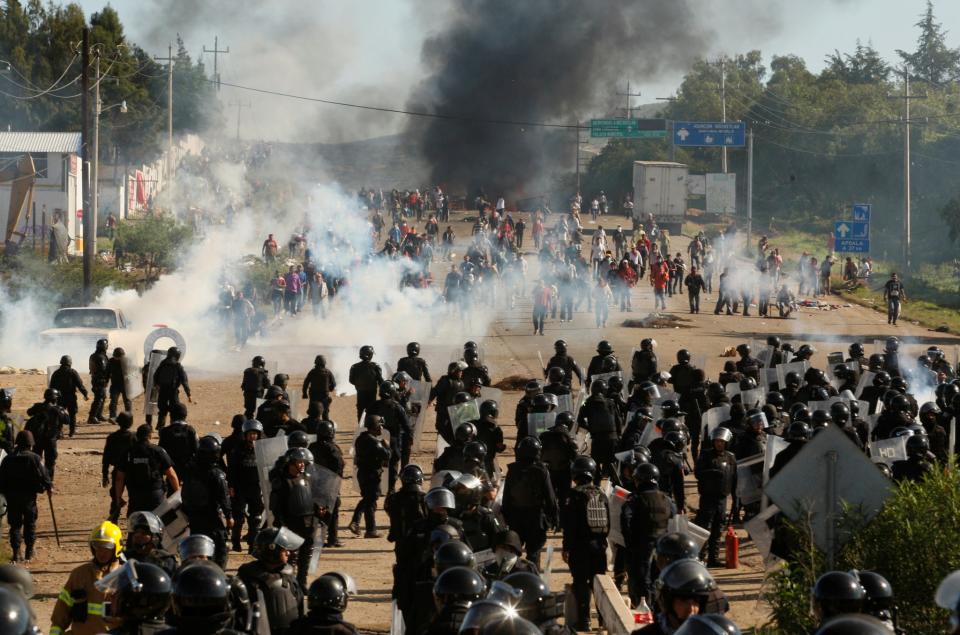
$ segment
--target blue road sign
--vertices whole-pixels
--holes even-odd
[[[869,239],[869,223],[861,221],[835,221],[835,225],[834,236],[836,241],[849,239],[854,240],[860,240]]]
[[[870,253],[870,239],[847,239],[838,239],[835,241],[834,250],[837,253],[844,253],[848,254],[857,253]]]
[[[870,222],[871,218],[872,206],[871,204],[853,204],[853,220],[858,221]]]
[[[673,123],[673,144],[679,146],[695,146],[736,147],[745,145],[745,122],[680,122]]]

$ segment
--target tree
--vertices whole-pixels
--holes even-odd
[[[957,242],[960,237],[960,196],[951,199],[940,211],[940,216],[946,224],[949,229],[949,236],[952,241]]]
[[[870,84],[887,81],[892,70],[870,43],[865,46],[858,39],[854,54],[842,54],[837,50],[826,58],[828,65],[821,76],[834,79],[851,84]]]
[[[920,29],[916,51],[910,53],[900,50],[896,51],[907,65],[913,69],[914,77],[927,82],[938,85],[950,80],[956,79],[960,74],[960,50],[948,47],[946,43],[946,34],[941,23],[935,21],[933,10],[932,0],[927,0],[927,5],[925,13],[915,25]]]

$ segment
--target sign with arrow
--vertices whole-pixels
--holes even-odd
[[[674,122],[673,144],[679,146],[743,147],[746,143],[746,128],[744,122],[679,122]]]
[[[834,251],[838,253],[867,253],[870,251],[869,240],[869,222],[840,220],[834,222]]]
[[[872,204],[853,204],[853,221],[861,221],[869,223],[871,219],[872,208]]]

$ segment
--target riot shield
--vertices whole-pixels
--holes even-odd
[[[419,380],[411,380],[410,385],[411,391],[409,402],[413,415],[410,419],[413,426],[413,449],[416,453],[422,451],[422,440],[425,423],[431,385],[427,382]]]
[[[608,539],[611,543],[624,547],[625,542],[621,526],[621,513],[624,506],[629,495],[628,491],[618,486],[615,486],[607,493],[609,502],[610,523]]]
[[[144,393],[144,388],[142,378],[141,370],[135,362],[133,357],[125,355],[122,359],[121,365],[123,374],[124,391],[128,399],[132,400]]]
[[[766,391],[760,387],[745,391],[741,391],[740,395],[741,399],[741,402],[746,409],[755,408],[759,408],[765,405]]]
[[[558,405],[556,412],[567,412],[576,415],[574,408],[574,398],[572,394],[568,394],[566,395],[561,395],[557,396]]]
[[[792,372],[796,372],[802,378],[810,365],[808,361],[801,361],[776,365],[777,375],[777,379],[778,385],[782,388],[786,387],[786,383],[785,378],[787,373]]]
[[[656,418],[654,421],[648,422],[644,429],[639,442],[643,446],[648,447],[653,440],[662,437],[662,432],[656,424]]]
[[[529,435],[538,437],[542,433],[553,426],[557,412],[549,412],[547,413],[528,413],[527,418],[527,430]]]
[[[342,481],[341,477],[329,469],[323,466],[312,464],[308,469],[308,474],[310,478],[312,496],[314,501],[318,506],[329,510],[333,509],[339,496]]]
[[[162,537],[162,546],[165,550],[176,553],[177,544],[183,539],[190,535],[189,522],[187,517],[182,510],[181,494],[182,490],[178,490],[162,502],[153,512],[161,521],[164,526]]]
[[[502,403],[503,391],[496,388],[483,386],[485,387],[481,387],[480,396],[477,401],[481,402],[489,400],[495,401],[499,405]]]
[[[167,327],[161,327],[155,329],[149,333],[144,342],[144,356],[145,358],[152,353],[154,345],[161,339],[166,338],[172,339],[179,350],[181,354],[181,361],[186,358],[187,346],[184,337],[177,330]]]
[[[150,352],[146,362],[148,366],[147,378],[145,390],[144,409],[145,415],[156,415],[158,412],[157,404],[158,396],[158,390],[154,383],[154,374],[160,362],[164,359],[165,355],[162,351],[155,350]]]
[[[763,368],[770,368],[772,358],[774,351],[774,347],[768,345],[762,349],[757,352],[756,358],[760,363]]]
[[[448,414],[450,419],[451,427],[455,430],[462,423],[477,421],[480,419],[479,406],[479,402],[475,400],[471,400],[466,402],[448,406]]]
[[[735,382],[729,382],[724,387],[724,391],[727,396],[731,398],[735,396],[740,394],[741,388],[739,384]]]
[[[876,377],[876,373],[869,371],[863,371],[861,375],[855,391],[855,396],[860,397],[864,389],[868,386],[872,386],[874,378]]]
[[[709,439],[709,436],[718,425],[730,418],[730,404],[722,404],[709,409],[703,414],[702,421],[706,428],[706,439]]]
[[[47,365],[47,387],[49,388],[52,377],[52,374],[61,367],[58,365]]]
[[[279,458],[284,455],[287,450],[287,435],[278,435],[277,437],[260,439],[254,442],[254,450],[265,508],[264,517],[264,526],[269,526],[272,521],[272,514],[269,508],[270,504],[271,485],[269,473]]]
[[[892,467],[893,463],[897,461],[903,461],[907,459],[906,444],[906,436],[892,438],[874,441],[870,442],[870,456],[872,461],[876,462],[883,462]]]
[[[325,540],[325,524],[319,523],[314,532],[314,546],[308,566],[307,570],[308,576],[314,576],[317,572],[320,558]]]
[[[737,496],[741,504],[748,505],[761,501],[763,478],[762,466],[764,459],[764,454],[758,454],[744,459],[737,462]]]

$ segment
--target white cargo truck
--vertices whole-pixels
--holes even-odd
[[[646,222],[651,213],[660,228],[669,230],[671,235],[680,235],[687,206],[687,184],[688,166],[682,163],[650,161],[635,161],[633,168],[634,211],[634,227]]]

